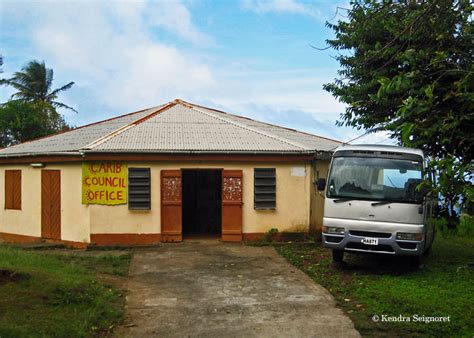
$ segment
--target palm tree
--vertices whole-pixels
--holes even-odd
[[[74,85],[74,81],[52,91],[53,69],[47,68],[44,62],[40,62],[33,60],[26,65],[21,71],[14,73],[13,77],[9,79],[4,79],[0,80],[0,85],[10,85],[19,91],[10,96],[12,99],[16,99],[27,102],[43,102],[48,104],[55,108],[65,108],[77,112],[75,109],[63,103],[56,101],[56,99],[59,93],[68,89]]]

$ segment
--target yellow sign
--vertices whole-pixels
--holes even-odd
[[[83,163],[82,168],[82,204],[88,204],[115,205],[127,203],[127,165],[122,163],[108,162],[102,162],[98,163]]]

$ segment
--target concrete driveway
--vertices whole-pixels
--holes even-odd
[[[138,250],[134,253],[131,265],[126,308],[128,325],[117,329],[116,335],[120,337],[317,337],[325,336],[360,337],[350,319],[340,310],[335,307],[335,302],[327,290],[316,284],[306,275],[289,264],[270,247],[251,247],[239,244],[226,244],[216,241],[187,241],[179,244],[167,244],[157,248]]]

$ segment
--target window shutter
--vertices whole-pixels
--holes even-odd
[[[5,209],[12,209],[13,207],[13,188],[12,171],[8,170],[5,170]]]
[[[128,173],[128,201],[130,210],[151,210],[151,187],[150,168],[129,168]]]
[[[22,200],[21,191],[21,170],[5,170],[5,209],[10,209],[21,210],[21,204]]]
[[[276,209],[276,168],[254,168],[254,209]]]
[[[14,177],[13,182],[14,182],[13,187],[13,208],[19,210],[21,210],[21,206],[22,198],[21,194],[22,180],[21,171],[17,169],[14,173]]]

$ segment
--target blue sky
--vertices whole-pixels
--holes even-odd
[[[75,85],[60,97],[60,101],[74,107],[79,113],[64,111],[67,120],[76,126],[167,102],[177,98],[265,121],[345,141],[360,135],[361,131],[335,126],[335,122],[344,106],[321,88],[323,84],[331,81],[336,75],[338,64],[332,57],[335,51],[317,51],[309,45],[325,46],[325,40],[333,36],[332,31],[324,26],[327,20],[345,19],[335,15],[337,6],[348,7],[347,2],[326,1],[270,0],[205,1],[197,0],[156,1],[139,0],[119,1],[43,1],[1,0],[0,5],[0,53],[4,56],[3,76],[7,77],[33,59],[42,60],[55,71],[54,87],[58,87],[70,81],[76,81]],[[8,99],[11,90],[2,86],[0,96],[2,102]],[[385,134],[368,137],[368,142],[379,142],[385,139]]]

